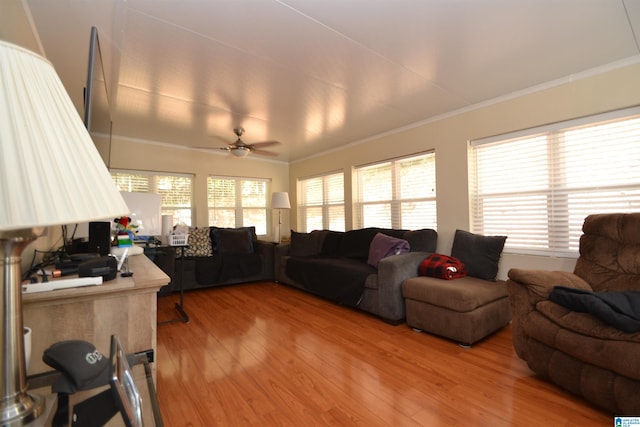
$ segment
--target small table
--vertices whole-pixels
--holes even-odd
[[[187,324],[190,320],[188,315],[184,309],[184,295],[183,274],[184,266],[183,262],[184,258],[184,251],[189,245],[181,245],[179,246],[171,246],[180,250],[179,266],[180,288],[180,302],[175,304],[175,308],[180,313],[180,317],[173,319],[167,321],[159,322],[159,324],[173,323],[173,322],[182,321]]]

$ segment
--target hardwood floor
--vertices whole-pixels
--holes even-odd
[[[185,306],[191,322],[159,325],[157,360],[159,401],[166,426],[354,426],[602,426],[613,425],[613,417],[589,406],[585,402],[534,376],[513,351],[510,326],[470,349],[463,349],[453,342],[424,333],[415,332],[405,324],[392,326],[364,313],[336,305],[292,288],[274,283],[260,283],[192,291],[185,294]],[[162,321],[176,316],[174,305],[178,295],[158,299],[158,320]]]

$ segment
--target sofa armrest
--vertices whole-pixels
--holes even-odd
[[[378,272],[377,283],[378,287],[379,315],[386,319],[398,320],[405,318],[405,305],[402,293],[402,282],[407,279],[418,276],[419,267],[422,261],[431,254],[427,252],[409,252],[404,254],[394,255],[381,259],[378,265]]]
[[[285,277],[284,267],[285,268],[284,262],[284,258],[288,256],[290,251],[290,244],[286,243],[282,244],[276,244],[274,251],[274,279],[278,282],[283,282]]]
[[[260,240],[256,240],[254,243],[254,252],[260,254],[262,259],[262,277],[272,279],[274,278],[274,253],[276,245],[272,242]]]

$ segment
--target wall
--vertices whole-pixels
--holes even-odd
[[[237,158],[227,153],[178,148],[164,144],[114,136],[111,143],[110,168],[115,169],[128,169],[193,174],[195,175],[194,187],[195,199],[193,218],[193,225],[201,227],[208,225],[208,214],[206,188],[208,175],[218,175],[238,177],[265,178],[271,179],[271,191],[287,191],[289,164],[281,161],[266,160],[258,157]],[[270,232],[273,234],[277,225],[277,214],[272,214]],[[289,230],[288,216],[283,214],[283,230]],[[275,240],[275,235],[269,235],[267,240]]]
[[[112,168],[131,169],[195,174],[195,201],[193,224],[199,226],[207,226],[208,220],[206,190],[206,177],[211,174],[263,178],[271,178],[271,191],[286,191],[288,184],[288,163],[248,158],[238,159],[226,154],[172,148],[151,142],[121,138],[116,135],[112,140],[110,152],[110,164]],[[2,0],[0,17],[0,39],[16,44],[40,54],[44,54],[37,32],[33,27],[28,7],[20,0]],[[45,234],[27,247],[22,256],[22,267],[23,271],[29,267],[35,250],[42,251],[56,250],[62,243],[60,227],[50,227]],[[266,239],[275,239],[275,228],[277,224],[277,215],[270,215],[271,225],[269,229],[272,234]],[[283,213],[282,230],[289,230],[288,214]],[[103,150],[109,145],[102,143]]]
[[[356,166],[394,157],[435,149],[436,155],[436,164],[439,252],[450,253],[455,228],[470,230],[470,208],[468,187],[467,160],[468,141],[476,139],[640,104],[640,64],[632,64],[576,80],[571,78],[564,82],[556,82],[534,91],[480,107],[468,109],[457,114],[430,121],[410,129],[380,137],[362,144],[353,144],[339,151],[292,163],[289,170],[292,207],[297,203],[294,192],[298,179],[332,171],[345,171],[345,194],[347,229],[352,229],[353,215],[349,201],[353,199],[351,171]],[[504,252],[501,261],[499,277],[505,278],[508,270],[513,267],[550,269],[571,271],[576,263],[573,259],[517,255]],[[291,223],[296,224],[295,208],[291,210]]]

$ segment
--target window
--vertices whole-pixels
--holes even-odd
[[[344,174],[340,172],[312,178],[303,179],[298,181],[298,212],[301,232],[309,232],[313,230],[318,230],[327,229],[337,231],[345,231],[344,181]]]
[[[138,171],[112,170],[111,173],[113,180],[120,191],[135,192],[148,192],[160,194],[162,197],[162,202],[161,211],[162,215],[172,215],[174,224],[183,223],[191,227],[192,219],[193,187],[193,175],[181,174],[168,174]]]
[[[255,226],[257,235],[267,235],[268,214],[267,203],[267,198],[269,179],[257,179],[230,177],[208,176],[207,181],[207,191],[209,218],[209,226],[232,227]]]
[[[473,229],[479,233],[508,235],[505,247],[512,252],[571,257],[577,256],[583,220],[588,214],[638,211],[640,207],[640,107],[556,124],[507,135],[472,142],[471,167],[476,170],[471,174]]]
[[[357,228],[372,227],[406,229],[437,228],[435,166],[435,152],[430,152],[425,154],[392,160],[376,164],[363,166],[356,168],[357,192],[357,201],[355,205],[355,224]]]

